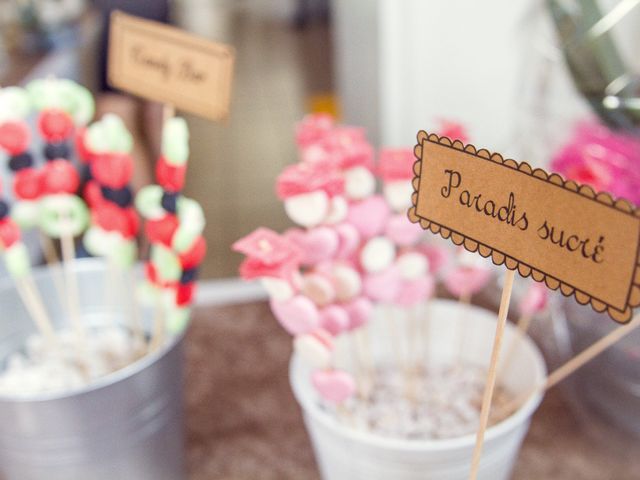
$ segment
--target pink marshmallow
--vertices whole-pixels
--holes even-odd
[[[367,297],[359,297],[343,305],[349,317],[349,330],[354,330],[368,323],[371,317],[373,310],[373,304]]]
[[[301,295],[297,295],[287,300],[281,301],[272,300],[270,304],[273,314],[286,331],[295,336],[310,333],[316,330],[320,325],[320,316],[317,308],[311,300]]]
[[[416,160],[414,153],[412,149],[400,148],[394,149],[389,148],[381,150],[379,155],[378,170],[379,176],[386,182],[402,180],[409,180],[414,177],[413,166]]]
[[[352,225],[348,223],[341,223],[334,228],[338,236],[339,242],[338,248],[335,255],[337,259],[348,260],[352,260],[360,245],[360,235],[357,229]]]
[[[322,163],[305,162],[288,166],[277,178],[276,187],[277,194],[280,199],[286,199],[298,195],[318,191],[323,191],[330,197],[342,194],[344,190],[344,181],[339,171],[335,169],[328,168]]]
[[[447,246],[428,243],[419,246],[418,249],[429,259],[429,269],[431,274],[436,275],[440,273],[445,268],[449,262],[451,257],[451,251]]]
[[[435,283],[432,277],[426,276],[411,280],[404,280],[397,297],[396,298],[396,304],[408,307],[418,304],[427,300],[432,297],[435,289]]]
[[[379,195],[375,195],[361,201],[352,203],[349,208],[347,217],[347,221],[355,227],[363,238],[367,239],[375,236],[381,233],[384,229],[390,214],[390,209],[385,199]]]
[[[329,403],[336,405],[341,404],[352,396],[356,390],[356,385],[352,376],[348,372],[337,370],[322,370],[312,373],[312,383],[322,398]]]
[[[398,268],[393,265],[382,272],[378,272],[366,275],[363,280],[363,291],[369,298],[375,302],[389,303],[393,303],[398,295],[402,284],[400,273]]]
[[[416,244],[423,234],[423,231],[419,224],[415,224],[409,221],[409,220],[405,214],[396,214],[389,218],[385,228],[385,235],[397,245],[401,247],[409,247]]]
[[[454,295],[459,298],[469,295],[474,295],[483,289],[487,284],[491,278],[491,273],[490,269],[466,267],[458,267],[448,274],[444,281],[446,288]]]
[[[350,318],[346,309],[341,306],[335,305],[326,307],[320,311],[320,324],[323,329],[336,336],[347,330],[350,326]]]
[[[299,248],[302,256],[301,261],[302,265],[312,266],[318,263],[332,259],[335,255],[339,247],[339,236],[335,229],[325,226],[320,226],[306,231],[299,229],[289,229],[283,235]]]

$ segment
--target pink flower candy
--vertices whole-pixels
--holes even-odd
[[[297,270],[302,254],[301,250],[292,242],[286,238],[267,228],[258,228],[257,230],[237,241],[232,246],[232,250],[245,254],[247,257],[240,266],[240,273],[243,279],[250,279],[264,277],[272,277],[290,279],[293,273]]]
[[[532,316],[545,310],[548,302],[548,289],[543,283],[534,282],[529,287],[520,301],[519,305],[520,315],[523,316]]]
[[[379,176],[386,182],[411,179],[414,177],[413,166],[416,160],[412,149],[399,148],[395,149],[388,148],[381,150],[379,155],[378,170]]]
[[[441,125],[439,135],[446,137],[453,141],[458,140],[464,143],[468,143],[468,136],[465,127],[460,123],[452,121],[445,119],[441,119],[440,122]]]
[[[374,149],[366,140],[365,132],[363,128],[344,126],[336,128],[321,140],[320,145],[326,152],[334,154],[339,162],[339,167],[344,170],[356,167],[365,167],[372,171],[374,160]]]
[[[281,199],[285,199],[294,196],[317,191],[323,191],[330,197],[342,194],[344,190],[344,181],[338,170],[328,168],[321,163],[304,162],[292,165],[286,168],[278,177],[276,185],[277,196]]]
[[[302,121],[296,125],[296,143],[301,147],[306,147],[318,142],[332,130],[334,126],[334,118],[330,115],[321,113],[319,114],[313,114],[305,116]]]

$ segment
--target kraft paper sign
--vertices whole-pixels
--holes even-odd
[[[579,304],[590,304],[597,311],[606,312],[617,322],[629,322],[633,307],[640,305],[640,211],[625,199],[614,200],[608,193],[595,193],[591,188],[512,160],[504,160],[502,156],[448,139],[420,132],[415,150],[413,207],[408,211],[410,220],[433,232],[485,257],[491,257],[494,264],[505,266],[537,281],[544,281],[551,290],[559,289],[566,296],[574,295]]]
[[[113,86],[133,94],[164,103],[209,119],[218,120],[228,116],[234,63],[234,50],[229,46],[212,42],[166,25],[132,16],[116,11],[111,14],[108,72],[109,83]]]

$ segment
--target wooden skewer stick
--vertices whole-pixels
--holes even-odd
[[[166,333],[166,326],[163,299],[159,297],[155,304],[155,307],[153,321],[154,324],[153,331],[149,347],[149,351],[154,351],[163,345]],[[158,294],[162,296],[162,293]]]
[[[594,343],[559,367],[547,376],[546,380],[541,383],[525,394],[518,397],[513,401],[505,405],[501,410],[502,414],[509,415],[520,407],[532,397],[538,394],[545,392],[569,376],[604,351],[632,332],[640,326],[640,315],[636,315],[629,323],[618,327]]]
[[[41,334],[51,345],[56,345],[56,340],[55,333],[49,318],[40,298],[36,291],[34,291],[34,286],[31,284],[32,280],[29,276],[25,278],[17,278],[15,281],[16,288],[24,304]]]
[[[60,261],[56,252],[54,244],[51,238],[40,231],[38,236],[45,260],[50,269],[55,289],[60,303],[63,307],[67,307],[65,292],[62,273],[56,266]]]
[[[492,352],[485,388],[480,416],[480,424],[477,433],[469,480],[476,480],[478,474],[480,462],[484,441],[484,436],[488,423],[493,395],[497,377],[497,369],[503,336],[506,324],[510,301],[515,275],[515,270],[507,270],[505,277],[505,283],[503,288]]]
[[[462,367],[465,346],[467,338],[467,330],[465,327],[465,320],[468,313],[469,307],[471,304],[471,293],[464,293],[459,298],[459,302],[461,306],[460,314],[458,317],[457,332],[458,330],[458,353],[456,359],[456,368],[459,369]]]
[[[516,337],[510,342],[505,354],[501,359],[498,377],[502,377],[505,371],[508,367],[515,352],[521,345],[527,333],[533,319],[533,315],[522,315],[517,323]]]
[[[80,317],[79,300],[79,293],[77,279],[73,270],[73,264],[76,254],[73,236],[68,228],[64,228],[61,237],[61,241],[63,265],[65,276],[66,290],[68,306],[72,324],[81,342],[83,341],[86,335],[85,329]],[[66,219],[67,227],[70,220]]]

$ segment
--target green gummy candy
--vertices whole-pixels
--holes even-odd
[[[182,269],[179,257],[166,247],[160,244],[154,244],[151,249],[151,261],[155,267],[158,275],[162,280],[170,282],[177,281],[179,280],[182,274]]]
[[[114,261],[115,265],[121,268],[127,268],[134,264],[137,258],[137,246],[134,240],[127,240],[123,238],[113,249],[108,256]]]
[[[40,202],[37,200],[30,201],[22,200],[16,202],[11,209],[11,216],[21,229],[25,230],[33,228],[38,224],[40,212]]]
[[[23,119],[29,115],[31,108],[31,102],[28,94],[23,88],[12,86],[1,89],[0,92],[0,123],[9,120]]]
[[[46,195],[41,201],[41,207],[39,211],[39,219],[38,223],[43,232],[49,236],[55,238],[59,238],[65,234],[69,234],[75,236],[80,234],[89,225],[89,211],[84,201],[75,195],[65,194]]]
[[[166,213],[161,204],[161,200],[163,195],[163,191],[161,187],[157,185],[148,185],[139,190],[135,198],[135,206],[139,213],[146,219],[161,219]]]
[[[185,331],[189,324],[191,309],[187,307],[179,307],[170,309],[166,314],[167,331],[171,334],[174,335],[180,334]]]
[[[189,249],[197,237],[201,234],[204,229],[205,223],[205,217],[202,208],[198,202],[192,199],[185,197],[179,197],[177,205],[177,213],[179,220],[179,226],[174,235],[172,241],[172,247],[181,254]]]
[[[150,282],[145,280],[138,284],[136,291],[136,297],[141,304],[148,306],[155,306],[160,293],[158,288]]]
[[[5,259],[6,267],[10,275],[15,278],[22,278],[30,272],[30,260],[28,251],[26,247],[23,243],[20,242],[13,245],[5,251]]]
[[[91,93],[84,87],[69,79],[47,78],[35,80],[29,83],[26,87],[32,103],[38,111],[48,108],[55,108],[63,110],[71,115],[74,121],[78,125],[85,125],[90,121],[95,112],[95,104]]]
[[[176,166],[184,165],[187,161],[189,154],[189,135],[187,123],[183,118],[177,117],[173,117],[164,122],[162,134],[162,154],[168,164]]]
[[[120,117],[112,113],[103,115],[101,120],[95,122],[88,127],[86,139],[87,147],[92,151],[98,153],[110,152],[129,153],[133,147],[133,138]]]

